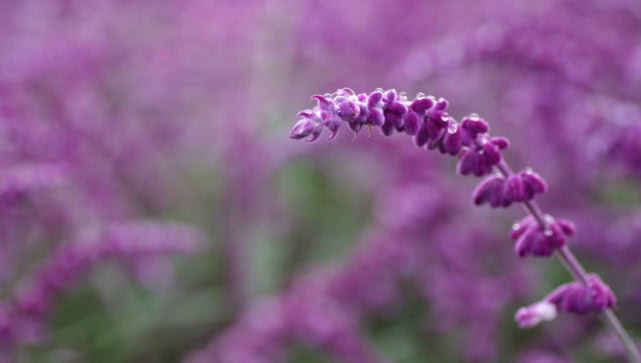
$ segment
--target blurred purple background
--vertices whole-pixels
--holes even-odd
[[[490,122],[493,134],[507,136],[513,143],[504,155],[516,168],[533,167],[546,178],[550,189],[539,200],[547,212],[575,221],[579,232],[568,242],[588,269],[599,273],[618,296],[617,314],[635,338],[641,335],[641,2],[634,0],[278,1],[4,0],[0,10],[0,362],[198,362],[243,363],[284,362],[508,362],[529,363],[622,361],[621,352],[596,317],[563,316],[530,330],[519,330],[513,313],[571,278],[556,261],[516,258],[507,230],[524,214],[518,207],[499,211],[473,207],[471,196],[475,181],[457,177],[453,161],[414,147],[406,138],[340,132],[336,142],[299,143],[286,137],[299,110],[313,106],[308,97],[348,86],[358,92],[394,88],[413,97],[418,91],[448,98],[454,118],[477,112]]]

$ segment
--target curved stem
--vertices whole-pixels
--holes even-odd
[[[641,355],[634,342],[612,310],[608,308],[599,316],[608,329],[616,335],[622,346],[630,363],[641,363]],[[573,277],[577,281],[587,284],[588,280],[588,275],[584,268],[571,251],[566,244],[557,251],[556,256]],[[543,229],[546,227],[544,214],[536,202],[534,200],[523,202],[524,207]],[[508,164],[503,160],[496,167],[506,178],[513,173]]]

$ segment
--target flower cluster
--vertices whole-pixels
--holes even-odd
[[[549,215],[545,215],[545,227],[541,226],[531,215],[524,218],[519,222],[514,224],[509,237],[516,242],[515,247],[515,251],[518,256],[523,257],[530,255],[541,257],[551,256],[556,249],[563,247],[566,243],[566,237],[574,234],[575,228],[573,223],[564,219],[556,219]]]
[[[491,176],[485,179],[476,189],[473,194],[473,200],[476,205],[481,205],[487,203],[494,208],[499,207],[508,207],[514,202],[522,202],[528,200],[532,200],[536,194],[543,193],[547,190],[547,185],[544,179],[531,170],[527,169],[517,174],[513,174],[506,178],[500,174]]]
[[[535,196],[547,190],[547,185],[543,178],[529,168],[514,174],[503,160],[501,152],[509,146],[509,141],[501,137],[489,137],[489,124],[475,113],[458,122],[445,111],[449,104],[447,100],[419,94],[411,101],[404,93],[398,94],[394,89],[383,92],[381,88],[369,94],[357,94],[349,88],[342,88],[332,94],[316,95],[311,98],[317,100],[317,106],[310,110],[305,110],[296,115],[299,119],[290,133],[290,138],[314,141],[319,138],[324,127],[331,131],[330,140],[335,137],[344,121],[356,135],[366,125],[370,127],[380,127],[382,135],[389,136],[395,132],[412,135],[417,146],[460,157],[457,167],[458,174],[480,177],[492,173],[495,167],[500,172],[484,180],[476,189],[473,196],[474,203],[478,205],[486,203],[493,207],[506,207],[515,202],[526,203],[532,214],[514,225],[510,238],[516,242],[515,251],[519,257],[531,256],[548,257],[566,245],[566,237],[575,234],[573,222],[542,214],[532,200]],[[521,310],[517,314],[517,320],[522,327],[555,318],[557,310],[582,314],[589,311],[600,312],[614,305],[615,299],[609,288],[595,275],[589,275],[587,285],[582,282],[575,282],[561,286],[542,302]]]
[[[525,328],[535,326],[541,321],[554,319],[558,311],[575,313],[581,315],[602,313],[605,309],[614,307],[616,303],[616,298],[608,286],[604,284],[596,274],[589,274],[587,284],[579,282],[572,282],[561,285],[549,294],[541,301],[526,307],[521,308],[515,313],[515,318],[521,328]]]
[[[316,95],[311,98],[317,101],[316,107],[302,111],[297,114],[298,121],[292,129],[289,135],[291,139],[306,139],[311,142],[319,138],[324,127],[331,132],[329,139],[335,138],[343,122],[347,123],[352,131],[357,135],[365,124],[368,128],[380,127],[382,135],[391,136],[395,131],[413,136],[416,146],[425,147],[430,150],[435,149],[442,153],[460,157],[457,169],[461,175],[472,174],[479,177],[489,174],[502,160],[501,151],[509,147],[509,141],[502,137],[489,137],[489,124],[474,113],[458,122],[446,112],[449,102],[445,99],[419,93],[413,100],[409,100],[405,93],[398,93],[393,89],[385,91],[379,89],[369,94],[363,93],[356,95],[354,91],[348,88],[342,88],[332,94]],[[535,194],[545,192],[545,182],[536,174],[527,170],[510,180],[509,196],[515,200],[531,199]]]
[[[380,127],[382,135],[391,136],[395,131],[413,136],[416,146],[431,149],[438,149],[441,153],[455,156],[461,154],[458,170],[461,175],[473,174],[479,177],[490,173],[493,166],[497,165],[502,159],[500,151],[508,147],[510,143],[504,138],[488,138],[489,125],[475,113],[465,118],[459,123],[446,112],[449,102],[443,98],[437,98],[419,93],[414,100],[409,100],[405,93],[398,93],[393,89],[385,91],[379,89],[369,94],[363,93],[356,95],[354,91],[348,88],[342,88],[332,94],[316,95],[311,98],[317,101],[317,107],[299,112],[297,116],[300,120],[295,125],[288,136],[293,139],[306,139],[311,142],[319,138],[324,127],[331,131],[330,140],[336,136],[344,121],[354,133],[358,134],[364,125],[368,127]]]

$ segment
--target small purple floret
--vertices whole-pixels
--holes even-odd
[[[534,218],[528,216],[515,225],[510,235],[511,239],[516,241],[515,248],[516,254],[520,257],[531,255],[539,257],[546,257],[550,256],[558,249],[562,247],[566,244],[566,237],[568,235],[554,218],[550,216],[546,216],[546,228],[540,226]]]
[[[558,287],[549,294],[541,301],[529,306],[519,309],[515,315],[515,319],[521,328],[533,327],[543,320],[552,320],[556,316],[556,312],[567,312],[580,315],[601,313],[606,309],[616,306],[616,298],[609,287],[595,274],[589,274],[587,277],[587,284],[576,281],[564,284]]]

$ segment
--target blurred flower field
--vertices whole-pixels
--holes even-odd
[[[641,45],[641,2],[634,0],[449,1],[141,0],[7,0],[0,2],[0,348],[0,362],[370,363],[503,362],[530,363],[626,362],[623,348],[599,318],[610,306],[637,345],[641,346]],[[549,257],[568,245],[590,274],[590,284],[577,283],[558,260]],[[540,228],[519,205],[535,198],[543,210],[559,218]],[[508,160],[519,178],[492,174],[498,159],[482,167],[474,151]],[[420,120],[445,123],[422,134]],[[462,173],[496,178],[486,183],[456,175]],[[541,247],[550,232],[558,244]],[[290,140],[318,138],[314,143]]]

